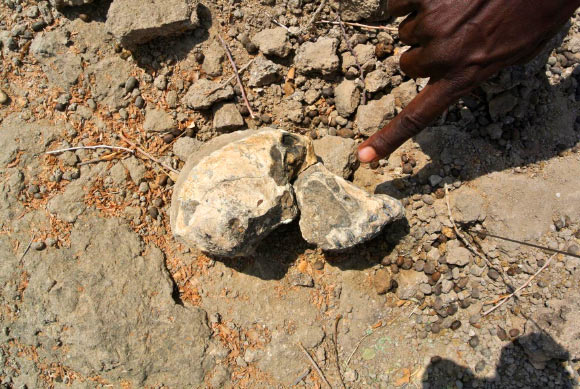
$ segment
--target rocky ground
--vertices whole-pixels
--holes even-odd
[[[309,0],[192,1],[86,0],[63,1],[1,0],[0,9],[0,383],[4,388],[73,387],[326,387],[299,345],[308,351],[333,387],[475,388],[578,387],[580,370],[580,259],[482,236],[480,230],[580,255],[580,122],[578,115],[580,96],[580,14],[576,14],[557,40],[529,66],[507,70],[456,104],[433,126],[384,161],[360,167],[353,157],[353,148],[401,110],[427,82],[410,80],[398,68],[398,56],[405,49],[398,40],[395,19],[375,29],[319,23],[338,20],[370,22],[384,17],[379,0],[330,2],[316,12],[320,3]],[[343,252],[325,252],[305,242],[298,221],[276,228],[249,257],[230,259],[213,258],[175,241],[168,221],[173,186],[189,155],[220,134],[266,126],[312,138],[316,153],[329,170],[373,194],[387,194],[403,202],[406,217],[390,225],[374,240]],[[219,36],[229,45],[245,86],[251,113],[235,80]],[[452,227],[445,200],[449,199],[452,214],[478,255],[467,249]],[[487,315],[491,308],[544,267],[534,280],[515,297]],[[124,148],[92,149],[97,144]],[[84,148],[50,154],[46,153],[73,147]]]

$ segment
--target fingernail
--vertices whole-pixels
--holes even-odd
[[[361,162],[371,162],[377,158],[377,154],[375,150],[371,147],[370,146],[366,146],[358,151],[358,157]]]

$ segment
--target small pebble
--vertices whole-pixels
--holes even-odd
[[[469,341],[469,345],[473,348],[476,348],[479,344],[479,340],[478,336],[472,336]]]
[[[453,304],[450,304],[447,308],[447,310],[446,311],[448,316],[451,316],[455,314],[458,310],[457,305]]]
[[[303,273],[299,272],[292,275],[290,281],[292,285],[296,286],[309,287],[313,287],[314,285],[314,281],[312,277],[310,275]]]
[[[414,267],[415,271],[420,272],[424,271],[425,261],[421,260],[418,260],[418,261],[414,263]]]
[[[394,49],[392,45],[379,42],[375,47],[375,54],[378,59],[381,60],[385,59],[388,56],[392,54]]]
[[[439,363],[442,359],[441,357],[436,355],[436,356],[431,357],[430,362],[431,364],[435,364]]]
[[[43,30],[46,26],[47,25],[45,21],[41,20],[42,21],[38,21],[34,23],[33,23],[31,27],[33,31],[37,32]]]
[[[132,91],[136,88],[138,84],[138,80],[134,77],[130,77],[125,83],[125,92],[128,93]]]
[[[144,99],[140,96],[138,96],[135,100],[135,106],[139,108],[143,108],[145,104],[145,103]]]
[[[31,244],[31,248],[34,250],[39,251],[43,250],[47,247],[46,246],[45,242],[39,241],[41,242],[34,242]]]
[[[57,239],[55,238],[50,237],[45,240],[45,244],[49,247],[52,247],[56,245],[57,243]]]
[[[142,193],[147,193],[149,190],[149,186],[147,182],[142,182],[139,186],[139,192]]]
[[[499,273],[494,269],[490,269],[488,272],[488,277],[493,280],[495,281],[496,280],[500,277]]]
[[[270,115],[266,114],[262,114],[261,116],[260,114],[260,120],[265,124],[270,124],[272,121],[272,117]]]
[[[568,250],[568,253],[576,255],[580,255],[580,248],[577,244],[573,244],[569,246],[567,252]]]
[[[320,260],[318,260],[314,262],[313,267],[316,270],[323,270],[324,268],[324,261]]]
[[[481,315],[479,313],[475,313],[477,314],[472,315],[469,319],[470,324],[474,325],[478,323],[481,319]]]
[[[456,320],[451,324],[450,328],[455,331],[456,330],[460,328],[461,326],[461,322],[462,321]]]
[[[123,120],[127,120],[129,116],[127,110],[123,108],[122,107],[119,111],[120,118]]]
[[[422,200],[425,204],[429,205],[433,205],[435,200],[433,196],[427,194],[422,196]]]
[[[518,329],[512,328],[514,329],[510,329],[509,334],[509,335],[511,338],[515,338],[519,336],[520,332]]]
[[[6,104],[9,101],[8,96],[4,91],[0,90],[0,105]]]
[[[194,56],[196,61],[198,64],[202,64],[204,62],[205,56],[202,52],[196,52]]]
[[[151,217],[151,218],[155,219],[159,216],[159,212],[157,208],[155,207],[150,207],[148,210],[148,212]]]
[[[507,340],[508,337],[506,331],[502,328],[498,326],[497,329],[497,335],[499,339],[503,341]]]
[[[464,309],[468,308],[471,304],[471,300],[468,298],[467,298],[459,302],[461,303],[459,304],[462,309]]]
[[[333,97],[334,95],[334,87],[325,87],[322,89],[322,93],[324,97]]]
[[[345,371],[344,376],[345,381],[350,382],[354,382],[358,379],[358,375],[357,371],[349,368]]]
[[[337,131],[337,136],[339,136],[343,138],[350,138],[350,139],[354,138],[355,134],[354,133],[351,129],[346,128],[342,128],[338,130]]]

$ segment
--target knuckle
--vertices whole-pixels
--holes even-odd
[[[370,140],[375,150],[381,155],[386,155],[391,153],[396,147],[393,147],[390,134],[385,131],[380,131]]]
[[[420,115],[414,112],[410,112],[401,119],[400,125],[401,135],[407,138],[409,138],[417,134],[423,130],[428,124]]]

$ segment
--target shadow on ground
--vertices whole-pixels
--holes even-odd
[[[212,26],[213,22],[211,11],[204,5],[200,4],[198,10],[201,26],[194,30],[186,32],[177,39],[174,37],[161,37],[132,49],[131,53],[138,66],[150,72],[156,71],[162,68],[161,62],[175,62],[184,60],[197,50],[196,48],[209,38],[209,30]]]
[[[548,335],[543,333],[534,333],[516,339],[504,347],[492,378],[476,378],[474,371],[456,364],[450,360],[433,357],[422,379],[424,389],[451,388],[462,387],[466,389],[475,388],[505,388],[512,387],[539,388],[551,387],[565,389],[570,389],[574,387],[574,381],[566,369],[562,366],[562,362],[569,358],[568,352],[552,338]],[[546,363],[542,371],[537,370],[530,362],[522,344],[541,344],[563,357],[561,361],[553,360]],[[485,361],[481,361],[479,366],[484,367]]]
[[[205,5],[200,4],[198,10],[201,26],[195,30],[186,32],[179,36],[177,40],[175,36],[155,38],[151,41],[130,49],[131,53],[137,65],[147,71],[153,73],[162,68],[161,62],[175,62],[184,60],[194,52],[198,46],[209,38],[209,34],[208,30],[212,27],[213,21],[211,12]],[[92,21],[105,23],[110,6],[113,0],[101,0],[89,4],[73,7],[65,7],[60,11],[64,16],[70,20],[85,18],[89,15]]]
[[[72,7],[65,7],[59,11],[64,15],[67,19],[72,20],[90,16],[91,20],[98,22],[105,22],[109,8],[113,0],[102,0],[87,4]]]
[[[294,222],[280,227],[262,241],[258,247],[254,256],[241,258],[225,258],[213,257],[213,259],[221,262],[234,270],[265,280],[279,280],[283,278],[291,267],[302,255],[317,252],[316,247],[307,243],[301,236],[298,220]],[[390,254],[393,249],[409,232],[409,226],[406,219],[402,219],[386,227],[381,234],[369,242],[339,253],[320,253],[324,259],[342,270],[363,270],[371,267],[381,262],[384,257]]]
[[[377,186],[376,193],[385,193],[397,198],[409,197],[417,193],[431,193],[436,190],[429,185],[431,176],[449,177],[453,180],[469,181],[493,172],[525,166],[554,158],[577,144],[579,125],[578,120],[580,89],[576,86],[580,80],[580,67],[576,69],[569,78],[563,78],[557,85],[549,85],[545,70],[550,51],[524,66],[515,66],[505,70],[469,95],[463,98],[461,104],[477,116],[471,120],[461,119],[459,109],[441,125],[434,126],[424,131],[415,138],[421,149],[431,159],[429,163],[409,176],[390,180]],[[495,95],[504,93],[512,94],[517,104],[510,112],[499,118],[492,119],[487,101],[487,93]],[[500,127],[500,138],[492,140],[488,129],[490,125]],[[559,43],[550,45],[558,47],[561,42],[561,37]]]

